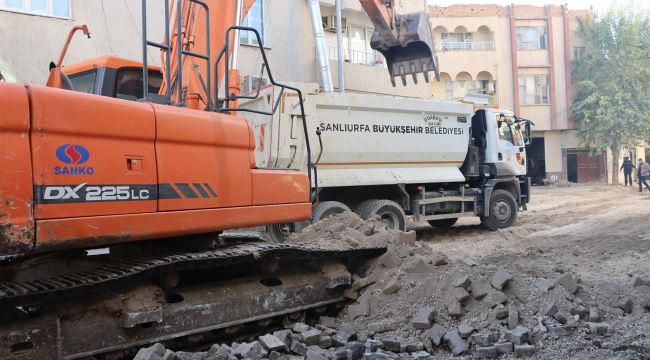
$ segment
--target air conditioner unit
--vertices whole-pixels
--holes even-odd
[[[255,92],[259,89],[269,84],[268,78],[246,75],[248,76],[244,76],[243,87],[242,92],[245,93]]]
[[[332,15],[328,15],[330,16],[324,16],[322,17],[323,27],[325,31],[334,32],[336,32],[336,16]],[[342,32],[346,32],[345,31],[347,27],[347,20],[344,16],[343,18],[342,16],[341,21]]]

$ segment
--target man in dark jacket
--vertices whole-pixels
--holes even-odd
[[[632,177],[632,169],[636,169],[633,163],[629,157],[625,157],[622,165],[620,170],[624,171],[625,182],[625,186],[629,186],[627,185],[633,186]]]

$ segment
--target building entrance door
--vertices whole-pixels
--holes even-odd
[[[587,150],[569,150],[567,156],[568,174],[575,174],[577,183],[604,182],[606,177],[606,173],[605,158],[602,153],[593,155]],[[569,160],[575,156],[575,162]],[[575,167],[572,169],[570,168],[570,164]]]

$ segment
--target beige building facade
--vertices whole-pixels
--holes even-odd
[[[518,116],[531,120],[535,123],[533,144],[529,151],[529,163],[535,182],[564,179],[573,182],[584,182],[605,181],[607,177],[607,160],[605,155],[591,156],[588,150],[581,148],[575,136],[575,125],[571,120],[570,112],[573,90],[571,79],[571,61],[584,52],[584,46],[576,33],[578,17],[593,16],[590,10],[569,10],[564,6],[539,6],[517,5],[508,6],[486,5],[456,5],[447,7],[430,6],[429,11],[436,41],[443,81],[433,84],[434,97],[459,100],[471,93],[487,96],[490,104],[515,111]]]

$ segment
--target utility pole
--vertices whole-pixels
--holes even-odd
[[[343,60],[342,33],[342,29],[341,6],[341,0],[336,0],[336,32],[337,36],[338,68],[338,77],[339,93],[342,94],[345,92],[344,74],[343,65]]]

